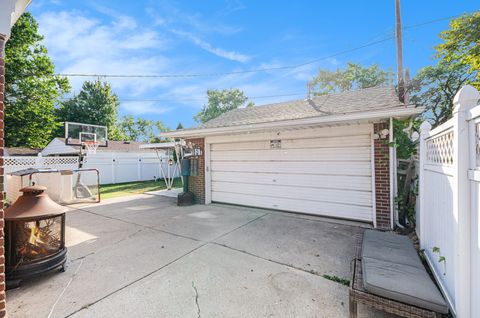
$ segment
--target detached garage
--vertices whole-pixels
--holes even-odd
[[[391,228],[393,223],[394,156],[393,148],[388,143],[394,138],[390,119],[408,117],[418,113],[422,110],[399,102],[394,89],[390,87],[373,88],[282,103],[233,110],[214,119],[197,128],[180,130],[163,134],[167,137],[182,138],[204,151],[197,159],[201,172],[196,177],[190,177],[191,190],[199,203],[217,202],[273,209],[367,222],[381,228]]]

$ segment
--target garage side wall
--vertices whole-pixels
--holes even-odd
[[[187,144],[191,143],[197,146],[201,149],[202,155],[196,158],[198,165],[198,176],[189,176],[188,186],[190,191],[194,194],[195,202],[201,204],[205,204],[205,143],[204,138],[197,138],[193,139],[186,139]]]
[[[374,140],[374,150],[375,184],[376,221],[377,228],[384,229],[391,229],[392,227],[391,221],[390,188],[390,172],[389,157],[390,149],[388,137],[384,139],[380,138]],[[385,129],[389,129],[389,124],[386,122],[382,123],[374,123],[374,133],[380,135],[380,132]]]

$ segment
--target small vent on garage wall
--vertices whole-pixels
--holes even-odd
[[[270,140],[270,148],[273,149],[280,149],[281,147],[281,140]]]

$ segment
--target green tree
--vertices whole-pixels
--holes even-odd
[[[176,130],[184,129],[184,128],[181,122],[179,122],[176,128]]]
[[[5,141],[8,146],[44,147],[52,138],[59,124],[56,120],[54,112],[55,105],[59,102],[59,98],[69,90],[69,84],[66,78],[54,75],[54,66],[48,55],[47,48],[41,44],[43,37],[38,30],[39,25],[31,14],[27,12],[22,15],[12,29],[11,36],[6,45],[5,74],[6,78],[5,89]]]
[[[408,90],[411,96],[411,102],[425,107],[426,111],[423,115],[424,118],[430,120],[433,126],[436,126],[451,118],[453,109],[453,98],[458,91],[463,85],[470,84],[480,88],[480,11],[459,17],[450,21],[450,28],[439,35],[444,42],[435,47],[438,60],[436,65],[425,67],[419,71],[413,80],[409,83]]]
[[[346,69],[338,69],[335,71],[320,69],[317,74],[307,85],[310,93],[314,96],[336,93],[357,89],[372,87],[387,84],[393,84],[394,74],[389,71],[385,71],[380,68],[378,64],[374,64],[368,67],[364,67],[361,65],[349,62],[345,68]]]
[[[435,47],[437,52],[436,57],[440,59],[447,64],[455,64],[466,65],[469,67],[468,72],[475,75],[475,80],[470,83],[480,90],[480,10],[470,14],[465,14],[457,18],[450,21],[450,28],[440,34],[440,37],[444,42]]]
[[[154,121],[142,118],[135,118],[131,115],[124,115],[120,120],[117,126],[119,130],[120,134],[124,140],[134,141],[149,142],[161,142],[161,139],[156,136],[158,132],[168,131],[169,129],[160,121]]]
[[[204,123],[219,116],[220,115],[231,110],[244,106],[249,107],[255,106],[253,102],[248,102],[248,97],[241,90],[234,88],[235,89],[211,90],[207,90],[208,103],[207,103],[198,114],[193,117],[197,122]]]
[[[439,61],[438,65],[423,67],[414,78],[407,86],[407,91],[411,95],[410,103],[420,106],[424,106],[426,110],[422,116],[431,122],[432,126],[436,126],[451,118],[453,109],[453,99],[458,90],[464,85],[473,82],[476,76],[476,72],[470,73],[469,66],[458,63],[446,63],[443,61]]]
[[[152,138],[151,138],[150,142],[155,143],[165,142],[169,141],[173,141],[172,139],[168,138],[159,137],[158,134],[158,133],[170,131],[171,130],[160,121],[153,122],[156,129],[156,133],[154,137]]]
[[[117,125],[122,140],[132,141],[136,141],[139,136],[139,134],[136,128],[135,119],[132,115],[124,115],[119,121]]]
[[[109,139],[114,140],[119,138],[118,134],[118,130],[115,126],[117,119],[117,110],[119,105],[119,101],[117,95],[113,93],[110,84],[99,80],[93,81],[85,81],[79,94],[68,100],[62,103],[56,111],[59,121],[69,121],[106,126],[108,130]],[[63,134],[59,131],[59,136]]]

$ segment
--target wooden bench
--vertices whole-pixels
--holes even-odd
[[[446,317],[445,315],[426,309],[421,308],[386,298],[372,294],[365,290],[362,273],[362,266],[361,262],[363,234],[359,234],[356,239],[355,248],[355,256],[351,264],[351,279],[349,291],[349,302],[350,318],[357,318],[357,304],[359,303],[371,308],[403,317],[417,318],[430,317]]]

